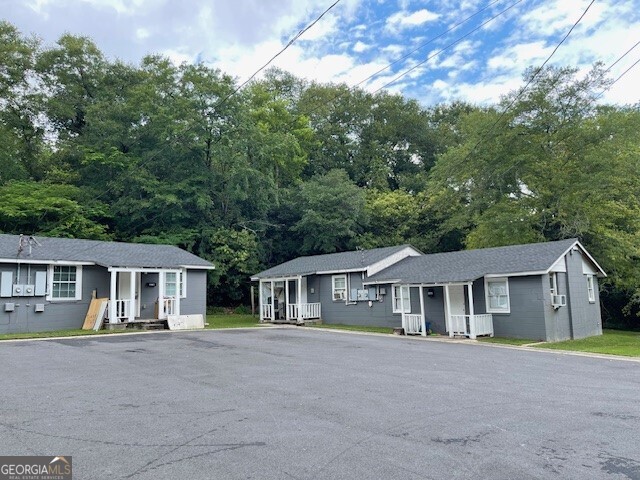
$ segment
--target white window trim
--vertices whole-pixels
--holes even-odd
[[[180,279],[179,284],[180,294],[180,298],[186,298],[187,296],[187,270],[188,269],[184,268],[180,271],[179,277]]]
[[[588,299],[589,303],[595,303],[596,298],[595,291],[595,286],[594,275],[586,275],[587,279],[587,289]]]
[[[78,265],[52,265],[48,265],[47,274],[48,272],[46,300],[52,302],[62,302],[77,301],[82,299],[82,266]],[[67,266],[76,268],[76,296],[73,298],[53,298],[53,275],[55,266]]]
[[[407,296],[404,307],[404,313],[411,313],[411,304],[410,287],[407,285],[392,285],[392,309],[393,313],[402,313],[402,307],[396,308],[396,300],[398,299],[396,296],[396,288],[400,289],[402,296],[402,290],[406,289],[407,293]]]
[[[510,294],[508,277],[498,277],[494,278],[485,278],[484,283],[485,299],[486,313],[497,313],[510,314]],[[494,282],[505,282],[506,287],[507,307],[506,309],[492,308],[490,307],[489,288],[489,284]]]
[[[165,290],[164,294],[166,295],[166,287],[167,283],[174,283],[167,281],[167,275],[175,273],[176,277],[176,292],[178,292],[181,298],[186,298],[187,294],[187,278],[186,269],[183,269],[179,271],[170,271],[164,273],[165,277],[164,283],[165,285]],[[172,295],[168,295],[169,297],[173,297]]]
[[[342,274],[338,275],[332,275],[332,301],[336,302],[347,301],[348,297],[348,291],[347,274]],[[344,288],[340,288],[339,290],[343,290],[344,294],[343,298],[336,298],[336,288],[335,284],[336,280],[340,278],[344,279]]]

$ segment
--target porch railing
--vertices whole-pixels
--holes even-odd
[[[299,311],[302,320],[311,319],[319,319],[321,316],[321,303],[305,303],[300,305],[300,311],[297,304],[292,304],[288,305],[288,317],[291,319],[299,319]]]
[[[116,303],[116,320],[121,321],[129,318],[129,315],[131,303],[131,299],[119,299],[115,301]]]
[[[162,306],[165,317],[169,315],[174,315],[176,311],[176,299],[172,297],[168,297],[163,299],[163,303]]]
[[[261,312],[260,318],[264,320],[271,320],[273,319],[272,306],[271,304],[264,304],[262,305],[261,306]]]
[[[481,314],[477,315],[451,315],[449,318],[449,333],[451,336],[456,335],[467,336],[473,339],[479,336],[487,335],[492,337],[494,334],[492,316],[491,314]]]
[[[405,334],[418,334],[422,333],[422,315],[418,314],[405,314]]]

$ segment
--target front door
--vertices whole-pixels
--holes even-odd
[[[465,300],[464,289],[464,285],[451,285],[448,287],[449,291],[449,303],[451,311],[447,313],[447,306],[445,301],[445,311],[446,331],[449,332],[449,319],[450,315],[466,315]]]
[[[131,300],[130,284],[131,276],[129,272],[119,272],[118,277],[118,289],[117,298],[121,300]],[[134,297],[136,317],[140,317],[140,287],[141,277],[139,272],[134,275],[135,283],[135,297]]]

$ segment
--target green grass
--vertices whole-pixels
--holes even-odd
[[[130,333],[138,330],[103,330],[97,331],[89,330],[75,329],[73,330],[64,330],[40,332],[15,333],[7,334],[0,334],[0,341],[5,340],[38,338],[67,337],[113,334],[122,333]],[[237,314],[215,314],[213,315],[207,315],[207,322],[209,325],[205,328],[216,329],[221,328],[250,327],[259,326],[258,317],[252,317],[251,315]]]
[[[527,344],[536,343],[538,340],[526,339],[515,338],[503,337],[478,337],[477,340],[481,342],[490,343],[504,344],[513,345],[523,345]]]
[[[259,319],[257,315],[255,317],[249,314],[210,314],[205,318],[208,324],[205,328],[212,329],[232,328],[249,327],[253,327],[260,326]]]
[[[393,334],[393,328],[384,327],[368,326],[347,325],[341,324],[318,324],[313,326],[313,328],[325,328],[345,330],[352,331],[358,331],[376,333]]]
[[[122,333],[126,330],[103,330],[97,331],[89,330],[75,329],[73,330],[64,330],[40,332],[14,333],[6,334],[0,334],[0,341],[4,340],[21,339],[41,338],[62,337],[70,337],[81,336],[98,335]]]
[[[576,351],[604,354],[618,355],[634,357],[640,357],[640,332],[635,332],[612,330],[604,330],[603,335],[579,340],[574,340],[536,345],[536,348]]]

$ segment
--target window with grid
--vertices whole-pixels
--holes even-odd
[[[345,300],[346,298],[347,282],[346,275],[334,275],[332,278],[332,284],[333,300],[336,301]]]
[[[508,281],[505,277],[504,279],[486,279],[485,285],[487,313],[509,313],[510,309],[509,290]]]
[[[409,286],[393,285],[392,295],[393,313],[402,313],[402,307],[404,304],[404,313],[411,313],[411,309],[410,290]]]
[[[178,289],[178,280],[176,272],[170,272],[165,274],[165,295],[169,297],[175,297]]]
[[[183,271],[178,273],[172,272],[167,272],[165,275],[165,295],[169,297],[175,297],[178,291],[182,299],[186,296],[185,287],[185,278],[187,272]]]
[[[77,266],[64,266],[54,266],[53,271],[52,288],[51,297],[54,299],[76,299],[78,291],[77,278]]]

